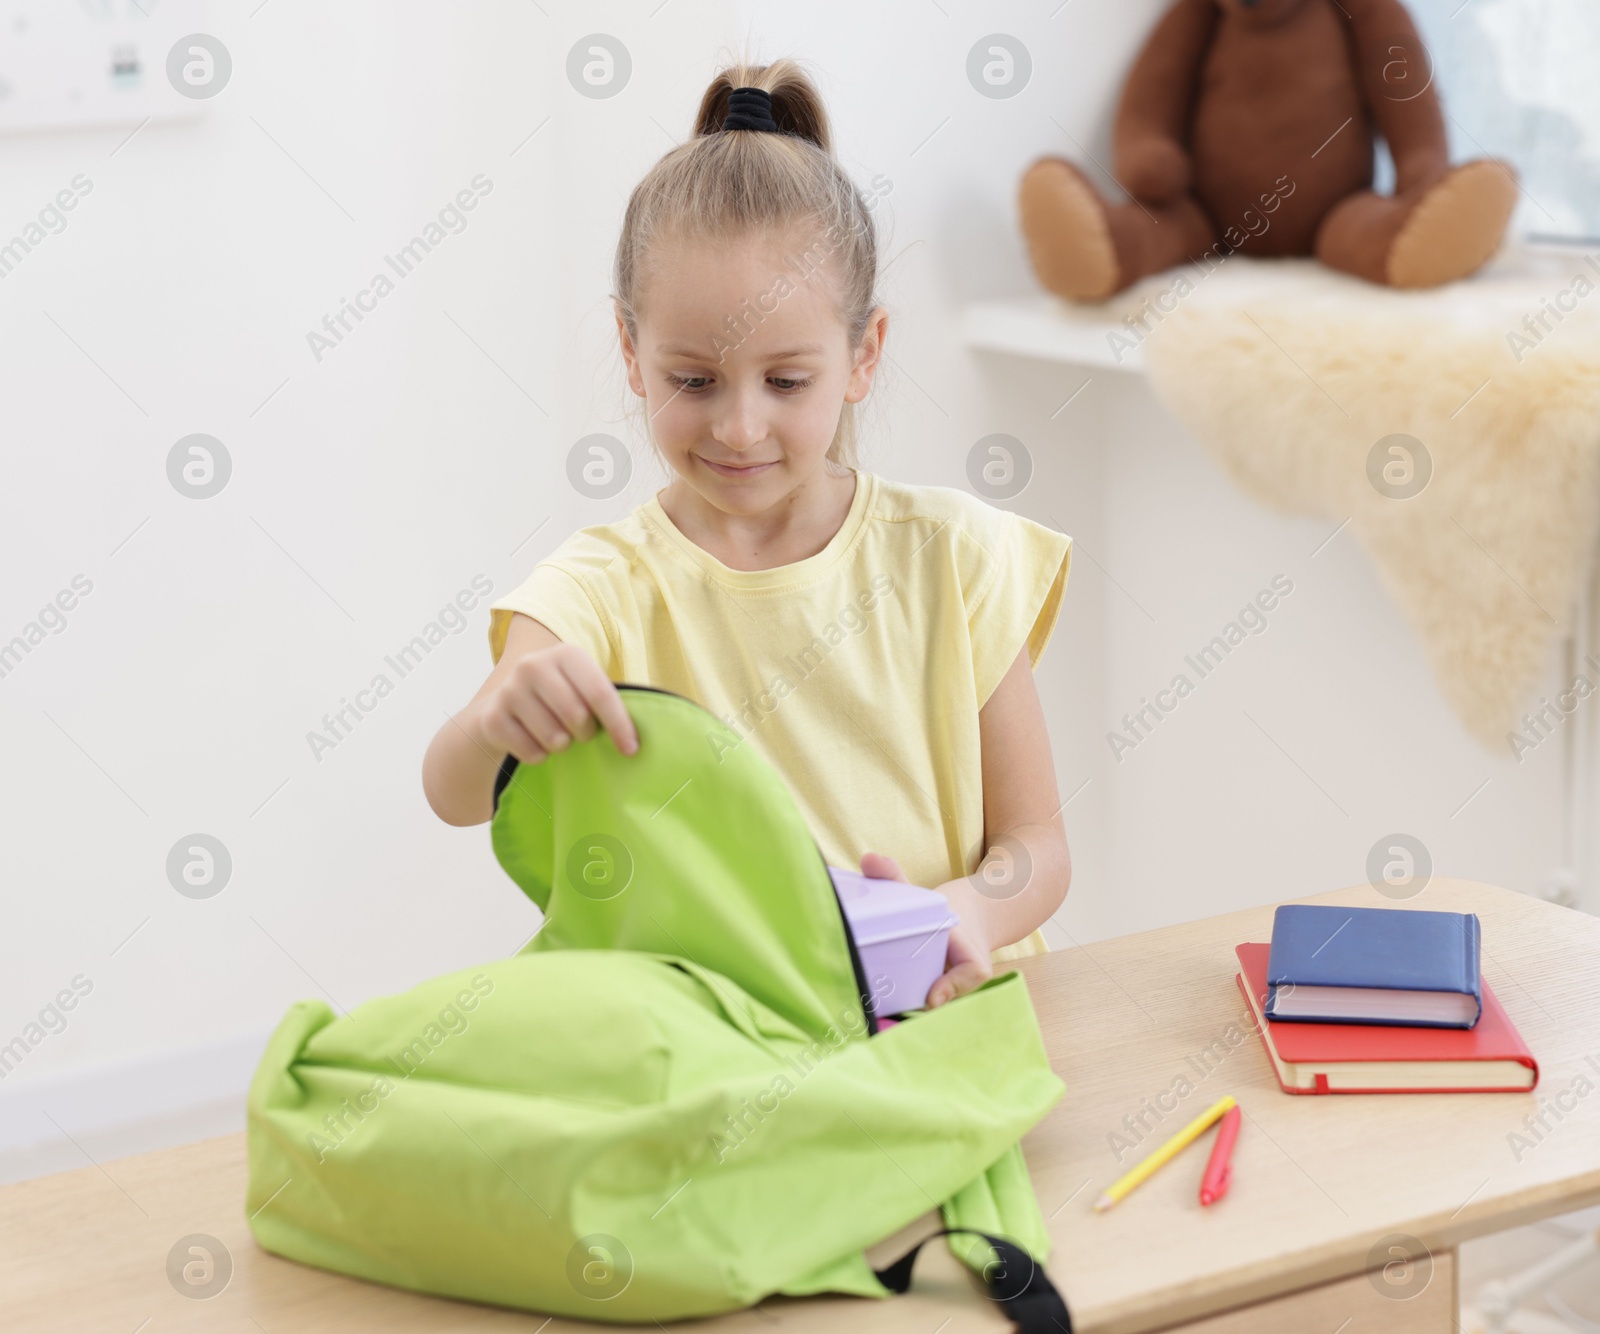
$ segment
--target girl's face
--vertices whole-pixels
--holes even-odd
[[[664,242],[654,256],[635,343],[618,317],[619,333],[631,388],[647,402],[653,438],[675,472],[705,501],[726,514],[755,515],[770,509],[820,473],[845,403],[865,398],[880,358],[887,314],[875,309],[859,344],[852,347],[838,310],[834,276],[828,262],[815,263],[824,242],[802,235],[786,238],[754,237],[734,243]],[[814,264],[809,280],[799,276]]]

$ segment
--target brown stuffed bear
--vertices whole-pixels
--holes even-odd
[[[1078,301],[1102,301],[1148,274],[1214,253],[1271,256],[1315,255],[1322,263],[1373,282],[1405,288],[1434,286],[1473,273],[1497,250],[1517,196],[1516,179],[1509,166],[1486,158],[1451,168],[1444,122],[1427,54],[1409,14],[1399,0],[1177,0],[1156,26],[1128,75],[1114,124],[1115,177],[1132,199],[1109,205],[1078,168],[1061,158],[1040,159],[1024,174],[1018,200],[1033,269],[1046,289]],[[1383,134],[1396,167],[1393,197],[1373,194],[1374,132]]]

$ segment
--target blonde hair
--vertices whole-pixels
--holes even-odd
[[[613,299],[631,339],[636,339],[644,284],[653,247],[661,238],[680,237],[730,240],[753,233],[778,234],[808,228],[824,239],[821,246],[808,246],[801,261],[832,261],[837,279],[839,310],[853,352],[877,303],[878,249],[872,214],[861,193],[833,155],[829,123],[818,90],[795,61],[782,59],[766,65],[733,64],[718,72],[702,96],[691,140],[666,153],[634,188],[627,205],[615,257]],[[781,132],[722,129],[732,90],[742,87],[762,88],[770,94],[773,119]],[[857,441],[856,404],[845,403],[826,458],[837,464],[854,467]]]

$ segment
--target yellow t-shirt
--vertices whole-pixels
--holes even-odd
[[[501,657],[512,612],[522,612],[592,655],[613,681],[655,686],[683,694],[711,710],[783,776],[829,864],[854,869],[868,850],[893,856],[911,882],[930,887],[973,872],[985,854],[979,711],[1025,644],[1036,667],[1056,623],[1071,559],[1068,536],[951,488],[906,486],[858,470],[854,498],[842,527],[820,552],[795,563],[756,572],[731,569],[680,533],[654,496],[617,523],[578,530],[536,566],[524,583],[491,605],[490,644],[494,662]],[[1048,951],[1037,931],[994,952],[995,961]]]

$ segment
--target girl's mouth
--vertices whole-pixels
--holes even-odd
[[[745,465],[732,465],[715,462],[700,456],[696,456],[702,464],[719,476],[732,479],[746,479],[760,475],[771,468],[777,466],[777,460]]]

